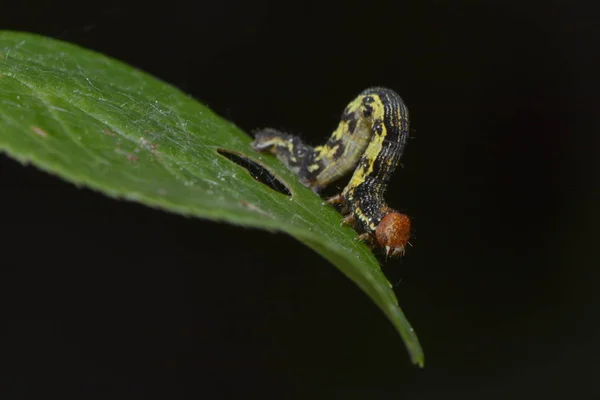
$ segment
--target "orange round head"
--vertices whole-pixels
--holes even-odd
[[[405,214],[401,214],[393,211],[385,215],[377,227],[375,232],[377,241],[380,246],[384,248],[388,257],[403,255],[405,250],[405,247],[409,240],[411,231],[410,220]]]

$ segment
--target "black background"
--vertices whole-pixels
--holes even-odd
[[[582,2],[485,1],[295,2],[240,1],[141,4],[113,2],[37,3],[25,1],[2,8],[1,27],[43,34],[82,45],[127,62],[183,89],[246,131],[267,125],[301,134],[315,145],[325,140],[336,125],[343,107],[363,89],[377,84],[397,90],[410,108],[413,137],[389,188],[388,202],[411,215],[416,233],[406,257],[383,267],[427,353],[425,370],[412,366],[395,330],[370,300],[330,264],[288,236],[188,218],[110,199],[0,156],[2,281],[5,309],[2,327],[2,399],[26,398],[35,391],[79,398],[254,398],[434,399],[599,398],[598,251],[598,79],[599,13]]]

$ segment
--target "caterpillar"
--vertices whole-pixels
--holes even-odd
[[[324,145],[315,147],[305,144],[299,137],[269,128],[256,131],[252,148],[257,151],[273,153],[289,169],[297,175],[302,183],[316,192],[355,169],[351,179],[340,194],[326,199],[325,203],[336,206],[344,216],[343,223],[351,225],[360,233],[357,239],[367,243],[372,248],[377,245],[384,249],[387,257],[403,255],[409,240],[411,228],[409,217],[394,210],[387,205],[384,199],[387,183],[402,157],[408,136],[409,124],[408,110],[400,96],[388,88],[374,87],[362,91],[344,110],[337,128]]]

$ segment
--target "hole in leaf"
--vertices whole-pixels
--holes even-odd
[[[287,186],[267,169],[243,155],[238,153],[235,153],[225,149],[218,148],[217,153],[225,157],[240,166],[246,169],[254,179],[261,183],[278,192],[291,197],[291,193]]]

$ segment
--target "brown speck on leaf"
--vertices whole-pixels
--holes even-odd
[[[157,151],[157,150],[159,146],[158,144],[151,143],[148,149],[151,154],[156,157],[160,159],[161,154]]]
[[[145,137],[141,137],[140,140],[141,145],[146,149],[153,155],[157,155],[155,153],[159,146],[157,144],[153,143],[152,143],[147,139]]]
[[[269,217],[273,217],[268,213],[264,211],[255,205],[246,201],[242,200],[240,202],[241,205],[250,210]]]
[[[103,132],[107,135],[112,137],[116,136],[115,132],[112,131],[106,128]]]
[[[46,132],[41,128],[37,126],[32,126],[31,128],[34,133],[44,138],[48,136],[47,132]]]
[[[122,150],[117,146],[117,148],[115,148],[115,152],[118,154],[124,155],[129,161],[138,161],[139,159],[139,157],[134,154],[126,152]]]

